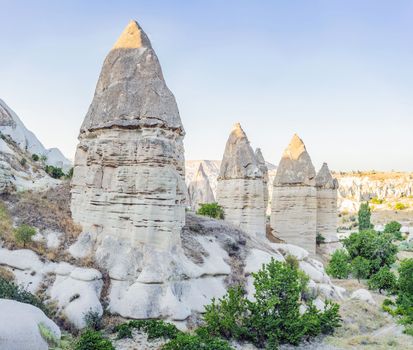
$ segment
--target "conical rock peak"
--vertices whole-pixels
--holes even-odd
[[[338,189],[338,181],[332,175],[327,164],[328,163],[323,163],[323,164],[315,179],[317,187],[321,188],[334,189]]]

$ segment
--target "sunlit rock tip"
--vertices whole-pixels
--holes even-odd
[[[119,37],[112,49],[135,49],[143,47],[150,47],[151,45],[149,40],[146,34],[135,20],[131,20],[126,27],[122,33]]]
[[[277,173],[273,183],[273,188],[271,212],[271,227],[273,235],[289,243],[300,246],[307,250],[312,254],[315,254],[316,244],[317,202],[317,194],[315,184],[315,179],[316,173],[310,157],[302,140],[295,134],[284,153],[277,169]]]
[[[218,179],[217,190],[217,202],[224,208],[226,220],[238,226],[246,232],[254,236],[265,237],[265,206],[263,174],[259,167],[258,161],[245,133],[238,122],[234,126],[227,141]]]

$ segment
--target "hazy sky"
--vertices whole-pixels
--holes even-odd
[[[0,0],[0,96],[47,147],[59,147],[69,158],[73,158],[79,129],[91,101],[104,58],[130,19],[136,19],[148,34],[157,53],[168,85],[175,95],[186,131],[185,144],[186,159],[220,159],[232,125],[239,120],[254,147],[262,147],[265,159],[277,164],[294,131],[302,137],[316,166],[326,160],[334,170],[371,169],[413,171],[413,0],[352,0],[206,1],[93,1],[89,0],[45,1]]]

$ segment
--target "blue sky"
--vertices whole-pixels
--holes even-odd
[[[185,146],[187,159],[220,159],[232,124],[240,121],[254,147],[261,147],[267,161],[277,164],[294,131],[302,137],[316,166],[326,160],[334,170],[413,170],[413,1],[350,0],[218,1],[84,1],[78,0],[42,1],[0,0],[0,97],[12,108],[47,147],[58,146],[68,157],[73,158],[79,129],[91,101],[102,63],[107,53],[130,19],[136,19],[148,34],[161,62],[167,84],[175,95],[186,131]]]

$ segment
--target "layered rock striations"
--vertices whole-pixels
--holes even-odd
[[[215,202],[214,194],[213,194],[209,180],[204,170],[202,163],[200,163],[198,170],[194,178],[190,183],[188,189],[189,200],[192,210],[197,211],[202,203],[210,203]]]
[[[267,213],[269,194],[268,184],[269,182],[269,174],[267,165],[263,156],[260,148],[256,148],[255,154],[258,164],[259,169],[260,169],[263,175],[264,195],[264,200],[265,214]]]
[[[317,226],[316,231],[324,237],[326,242],[338,242],[337,231],[337,225],[338,211],[337,206],[338,186],[338,182],[332,175],[326,163],[325,162],[315,178],[317,193]]]
[[[272,234],[288,243],[297,245],[307,250],[312,254],[315,254],[316,244],[317,208],[317,193],[315,185],[315,181],[316,173],[310,157],[302,140],[295,134],[284,153],[277,169],[277,173],[273,183],[273,189],[271,211],[271,224]]]
[[[121,238],[129,241],[132,246],[138,247],[149,246],[161,251],[170,251],[179,244],[180,231],[184,223],[184,205],[186,189],[183,178],[184,174],[183,128],[174,96],[165,84],[158,59],[146,35],[134,20],[126,28],[106,58],[101,72],[92,103],[81,127],[75,160],[74,174],[72,184],[72,200],[71,207],[74,220],[83,226],[84,231],[98,234],[98,239],[104,241],[106,237]]]
[[[257,159],[245,133],[239,123],[234,125],[227,142],[222,162],[218,179],[217,192],[217,202],[224,208],[225,218],[228,221],[236,225],[249,234],[259,237],[265,237],[265,203],[263,177]]]

